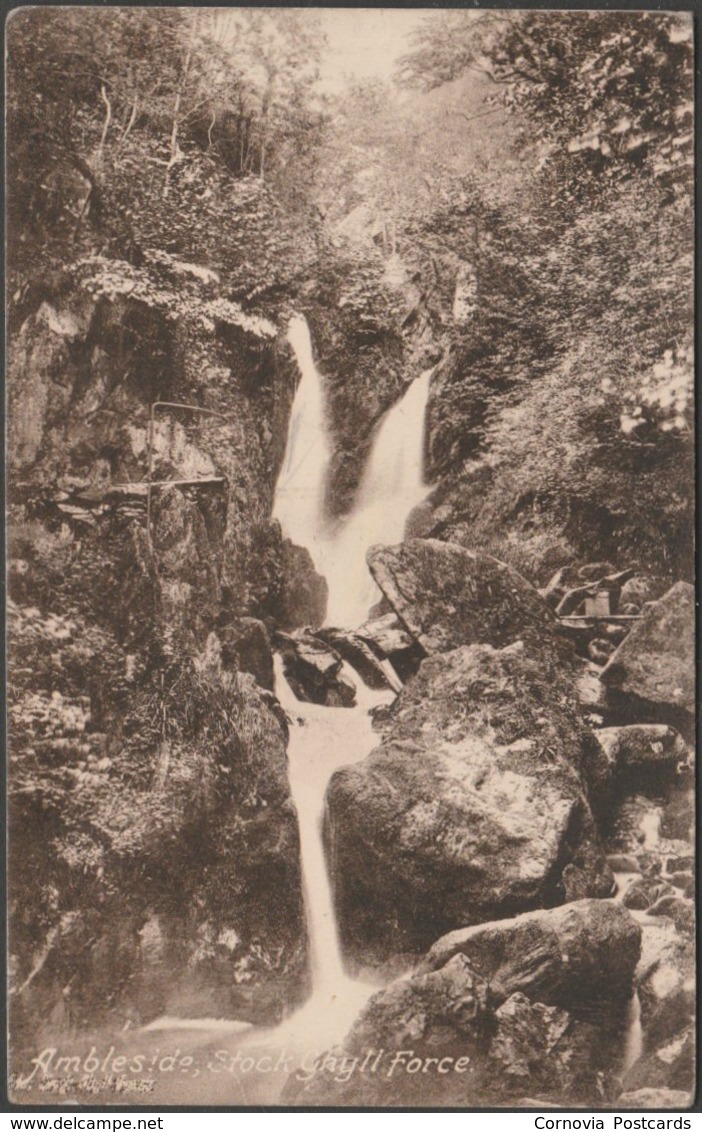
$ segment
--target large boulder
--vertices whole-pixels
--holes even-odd
[[[420,969],[433,970],[442,967],[458,953],[466,956],[474,970],[490,983],[493,996],[505,999],[518,990],[533,1000],[577,1011],[584,1001],[600,998],[611,1000],[630,998],[641,946],[641,928],[628,910],[615,901],[585,899],[556,908],[525,913],[515,918],[459,929],[439,939],[424,958]]]
[[[641,621],[637,623],[609,660],[600,677],[610,687],[652,704],[681,709],[693,714],[695,703],[695,666],[694,643],[695,607],[693,586],[681,581],[677,583],[658,601],[647,607]]]
[[[370,571],[404,625],[428,654],[446,652],[462,645],[484,643],[499,647],[520,639],[555,646],[556,619],[553,612],[535,588],[509,566],[488,555],[434,539],[411,539],[393,547],[378,546],[370,549],[367,556]]]
[[[295,1105],[431,1106],[476,1106],[512,1104],[525,1093],[586,1103],[601,1100],[600,1085],[614,1051],[603,1030],[572,1017],[561,1008],[531,1001],[517,991],[501,1003],[493,1000],[489,983],[474,971],[464,955],[456,954],[443,968],[396,981],[370,999],[341,1046],[319,1060],[315,1074],[299,1073],[289,1081],[282,1099]]]
[[[687,1029],[694,1020],[696,993],[694,939],[680,935],[671,923],[660,919],[657,924],[648,920],[643,929],[643,953],[637,976],[637,987],[640,1001],[641,1019],[644,1036],[644,1052],[650,1052],[665,1046]]]
[[[696,1061],[695,1054],[695,1032],[694,1025],[689,1025],[685,1031],[664,1046],[639,1058],[626,1074],[623,1082],[626,1093],[648,1088],[672,1090],[686,1093],[690,1104],[694,1090]]]
[[[328,790],[327,834],[332,855],[342,936],[350,951],[366,957],[424,950],[446,931],[585,896],[608,897],[614,881],[602,853],[583,782],[587,740],[570,697],[571,684],[556,666],[533,660],[521,642],[502,650],[476,645],[426,659],[396,701],[389,730],[382,744],[362,762],[335,772]]]
[[[325,628],[317,631],[317,637],[327,643],[345,660],[349,662],[367,686],[376,689],[384,689],[390,687],[395,691],[400,691],[402,683],[388,660],[379,658],[366,640],[353,630],[345,629]]]

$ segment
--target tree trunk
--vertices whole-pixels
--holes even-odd
[[[196,9],[192,14],[190,36],[187,53],[176,92],[170,141],[170,155],[167,163],[162,198],[167,199],[170,185],[170,174],[173,167],[177,162],[179,153],[178,138],[178,133],[180,122],[180,112],[182,100],[190,69],[194,47],[195,35],[199,13]]]

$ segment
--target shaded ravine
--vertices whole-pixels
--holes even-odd
[[[299,701],[288,684],[280,655],[275,655],[275,693],[291,724],[288,754],[290,788],[298,818],[302,872],[309,943],[311,991],[308,1001],[278,1025],[259,1028],[226,1019],[178,1019],[165,1016],[141,1030],[141,1037],[170,1048],[174,1041],[196,1059],[206,1079],[208,1103],[275,1103],[291,1072],[313,1073],[323,1053],[342,1039],[378,984],[377,979],[352,978],[345,972],[322,833],[327,784],[336,769],[362,760],[376,744],[371,709],[392,700],[392,690],[371,690],[347,663],[343,674],[357,687],[354,707],[328,707]],[[390,410],[379,427],[352,513],[343,524],[329,524],[324,506],[330,454],[322,381],[314,364],[308,327],[304,319],[294,316],[287,333],[302,375],[291,412],[286,450],[272,508],[286,536],[309,550],[316,568],[328,581],[330,597],[327,621],[339,626],[354,626],[364,619],[379,593],[364,560],[369,545],[402,539],[408,514],[427,494],[423,473],[424,425],[431,371],[427,371],[409,387],[402,400]],[[165,1085],[169,1104],[198,1092],[192,1081],[181,1086],[174,1080]]]

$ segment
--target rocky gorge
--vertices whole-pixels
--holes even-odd
[[[419,167],[393,148],[421,116],[429,134],[459,106],[481,107],[486,92],[452,73],[385,113],[372,89],[343,96],[327,121],[296,63],[314,54],[313,13],[269,13],[286,66],[273,67],[265,129],[243,96],[230,107],[208,68],[235,79],[215,14],[127,12],[89,18],[24,12],[13,30],[10,132],[18,149],[36,88],[53,108],[45,142],[13,168],[8,329],[8,483],[10,1071],[12,1100],[23,1104],[146,1091],[152,1104],[420,1107],[686,1108],[695,1091],[695,596],[690,569],[690,455],[684,327],[670,342],[637,325],[628,369],[608,340],[610,311],[568,309],[578,344],[558,341],[559,308],[605,252],[593,245],[556,280],[552,274],[571,249],[568,226],[531,243],[550,183],[538,165],[532,199],[504,173],[499,192],[462,166],[463,134],[447,174],[424,135]],[[152,60],[155,31],[172,66],[165,103],[144,109],[145,76],[126,59]],[[65,55],[116,67],[102,87],[60,84],[54,68]],[[592,51],[632,54],[660,30],[635,21],[624,44],[602,18]],[[623,376],[615,392],[582,371],[587,345]],[[103,1044],[133,1067],[101,1077],[80,1067]],[[176,95],[192,108],[173,127],[182,150],[164,148],[163,123]],[[239,41],[256,62],[266,37],[249,13]],[[559,177],[603,177],[569,148]],[[686,281],[675,277],[660,300],[672,327]],[[664,222],[683,225],[685,194],[671,190]],[[159,1056],[176,1049],[188,1064],[179,1075],[159,1070]],[[533,294],[540,318],[529,324],[519,288]],[[498,139],[505,170],[515,141],[506,131]],[[579,225],[592,204],[566,197]],[[673,32],[659,51],[683,51],[673,16]],[[632,277],[645,252],[625,246]],[[471,144],[492,151],[479,126]]]

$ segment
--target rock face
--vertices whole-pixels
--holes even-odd
[[[225,302],[211,307],[206,287],[170,283],[146,256],[143,268],[98,257],[24,319],[12,341],[12,425],[8,455],[11,473],[14,555],[29,565],[15,593],[12,746],[13,1033],[30,1046],[90,1027],[137,1025],[163,1012],[276,1019],[306,992],[307,958],[297,823],[287,778],[284,728],[272,709],[265,627],[251,617],[258,604],[269,607],[282,573],[279,532],[269,520],[276,473],[282,459],[292,390],[292,356],[276,327]],[[144,483],[150,472],[154,482],[147,528]],[[150,425],[152,403],[162,400],[190,406],[181,410],[162,405]]]
[[[695,947],[692,935],[682,936],[669,924],[663,922],[658,926],[647,925],[645,931],[647,947],[637,974],[637,985],[641,1009],[641,1019],[645,1035],[645,1053],[667,1046],[693,1023],[696,1000],[695,985]]]
[[[218,635],[222,645],[222,660],[225,667],[231,667],[253,675],[260,687],[273,691],[274,679],[273,657],[269,632],[264,623],[254,618],[239,618],[235,623],[226,625],[218,629]]]
[[[476,645],[424,660],[418,675],[399,695],[385,740],[364,762],[337,772],[329,783],[327,828],[342,936],[350,952],[367,957],[424,949],[448,930],[566,901],[575,895],[607,897],[614,881],[601,852],[581,774],[585,760],[584,734],[568,698],[570,684],[556,669],[534,661],[520,643],[502,650]]]
[[[536,589],[510,567],[487,555],[433,539],[410,539],[395,547],[374,547],[368,552],[367,561],[374,578],[407,629],[428,654],[448,651],[462,645],[485,643],[498,647],[519,639],[544,643],[554,640],[556,621],[552,611]]]
[[[391,611],[367,621],[356,630],[356,635],[371,647],[378,656],[384,659],[388,659],[403,682],[415,675],[422,659],[426,655],[424,651],[403,627],[395,613]]]
[[[661,599],[645,609],[643,619],[637,623],[609,660],[601,675],[602,680],[610,687],[652,704],[694,712],[695,688],[694,626],[695,622],[694,588],[686,582],[677,582]]]
[[[284,539],[282,545],[282,560],[283,578],[279,600],[278,622],[283,629],[292,630],[308,626],[314,628],[320,626],[324,621],[326,614],[328,595],[327,581],[315,571],[311,556],[308,550],[295,544],[290,539]]]
[[[331,645],[339,655],[349,662],[367,686],[376,689],[391,687],[398,692],[402,685],[391,665],[379,658],[368,643],[357,633],[351,630],[330,629],[319,630],[317,636]]]
[[[627,999],[631,994],[634,973],[640,956],[641,929],[627,909],[611,900],[582,900],[553,909],[530,912],[514,918],[457,930],[439,939],[421,962],[421,970],[434,970],[442,967],[456,954],[466,955],[474,970],[489,982],[493,996],[505,999],[516,991],[524,992],[531,1000],[575,1010],[589,999]]]
[[[78,612],[60,619],[16,609],[15,656],[39,656],[38,646],[60,633],[43,663],[32,667],[32,696],[55,710],[49,731],[18,703],[12,733],[36,744],[30,760],[14,746],[14,781],[32,788],[13,792],[11,815],[14,851],[11,881],[13,906],[11,1016],[16,1049],[89,1027],[139,1025],[162,1013],[276,1019],[304,994],[307,981],[306,942],[296,817],[289,793],[284,732],[253,677],[221,669],[214,634],[198,657],[177,653],[164,677],[146,667],[143,655],[123,652],[104,626],[99,630]],[[27,901],[25,869],[35,876],[45,869],[41,893],[54,892],[52,907],[33,899],[30,912],[20,915]],[[163,704],[164,730],[155,735],[147,730],[155,705]],[[53,837],[45,844],[35,834],[49,814]],[[80,704],[86,686],[92,702]],[[63,693],[51,700],[57,680]]]

